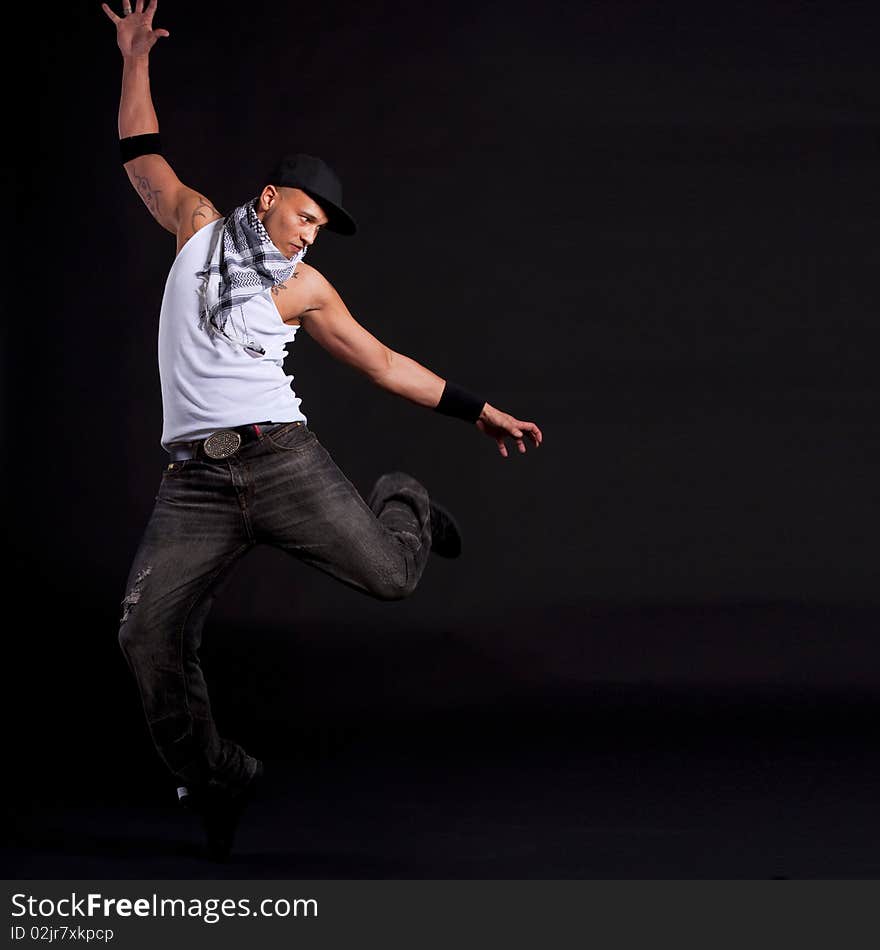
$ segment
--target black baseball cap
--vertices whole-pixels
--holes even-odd
[[[326,229],[343,235],[354,235],[357,230],[357,224],[350,214],[342,207],[342,188],[340,179],[332,169],[320,158],[302,153],[288,153],[281,157],[266,178],[266,182],[278,186],[297,188],[303,191],[321,206],[328,219]]]

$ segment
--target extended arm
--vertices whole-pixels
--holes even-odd
[[[355,320],[332,285],[314,269],[301,265],[304,274],[313,286],[311,296],[316,303],[300,315],[300,321],[306,332],[334,357],[361,371],[375,384],[418,405],[433,409],[438,406],[446,382],[430,370],[409,357],[389,349]],[[505,438],[513,438],[520,453],[526,452],[525,439],[527,435],[536,447],[542,443],[542,433],[536,424],[516,419],[486,402],[476,423],[477,427],[496,442],[501,456],[508,457]]]
[[[117,128],[121,139],[158,132],[159,126],[150,90],[149,69],[150,51],[159,38],[170,36],[167,30],[153,29],[152,24],[158,0],[151,0],[144,10],[144,0],[138,0],[132,12],[129,0],[124,0],[123,17],[119,17],[103,2],[102,9],[116,26],[118,44],[123,57],[122,87]],[[160,154],[143,154],[125,163],[125,169],[131,183],[152,215],[164,228],[177,236],[179,249],[194,232],[221,215],[206,198],[181,182],[168,162]]]

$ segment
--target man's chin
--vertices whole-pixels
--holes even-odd
[[[284,248],[277,247],[279,245],[274,245],[279,252],[286,258],[289,260],[293,260],[299,256],[304,254],[305,249],[297,249],[290,245]]]

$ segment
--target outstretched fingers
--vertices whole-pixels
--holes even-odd
[[[107,3],[102,3],[101,6],[102,10],[104,11],[114,24],[118,24],[122,18],[116,15],[110,8]]]
[[[145,0],[136,0],[134,11],[132,7],[132,0],[123,0],[121,17],[114,12],[106,2],[101,2],[101,8],[117,28],[117,38],[124,55],[133,49],[139,52],[148,52],[159,38],[170,37],[169,31],[164,29],[152,29],[152,23],[157,7],[157,0],[149,0],[145,8]]]

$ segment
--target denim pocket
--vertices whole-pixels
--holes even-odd
[[[273,448],[283,451],[287,451],[299,449],[314,439],[313,433],[301,422],[294,422],[277,427],[265,434],[265,438]]]

